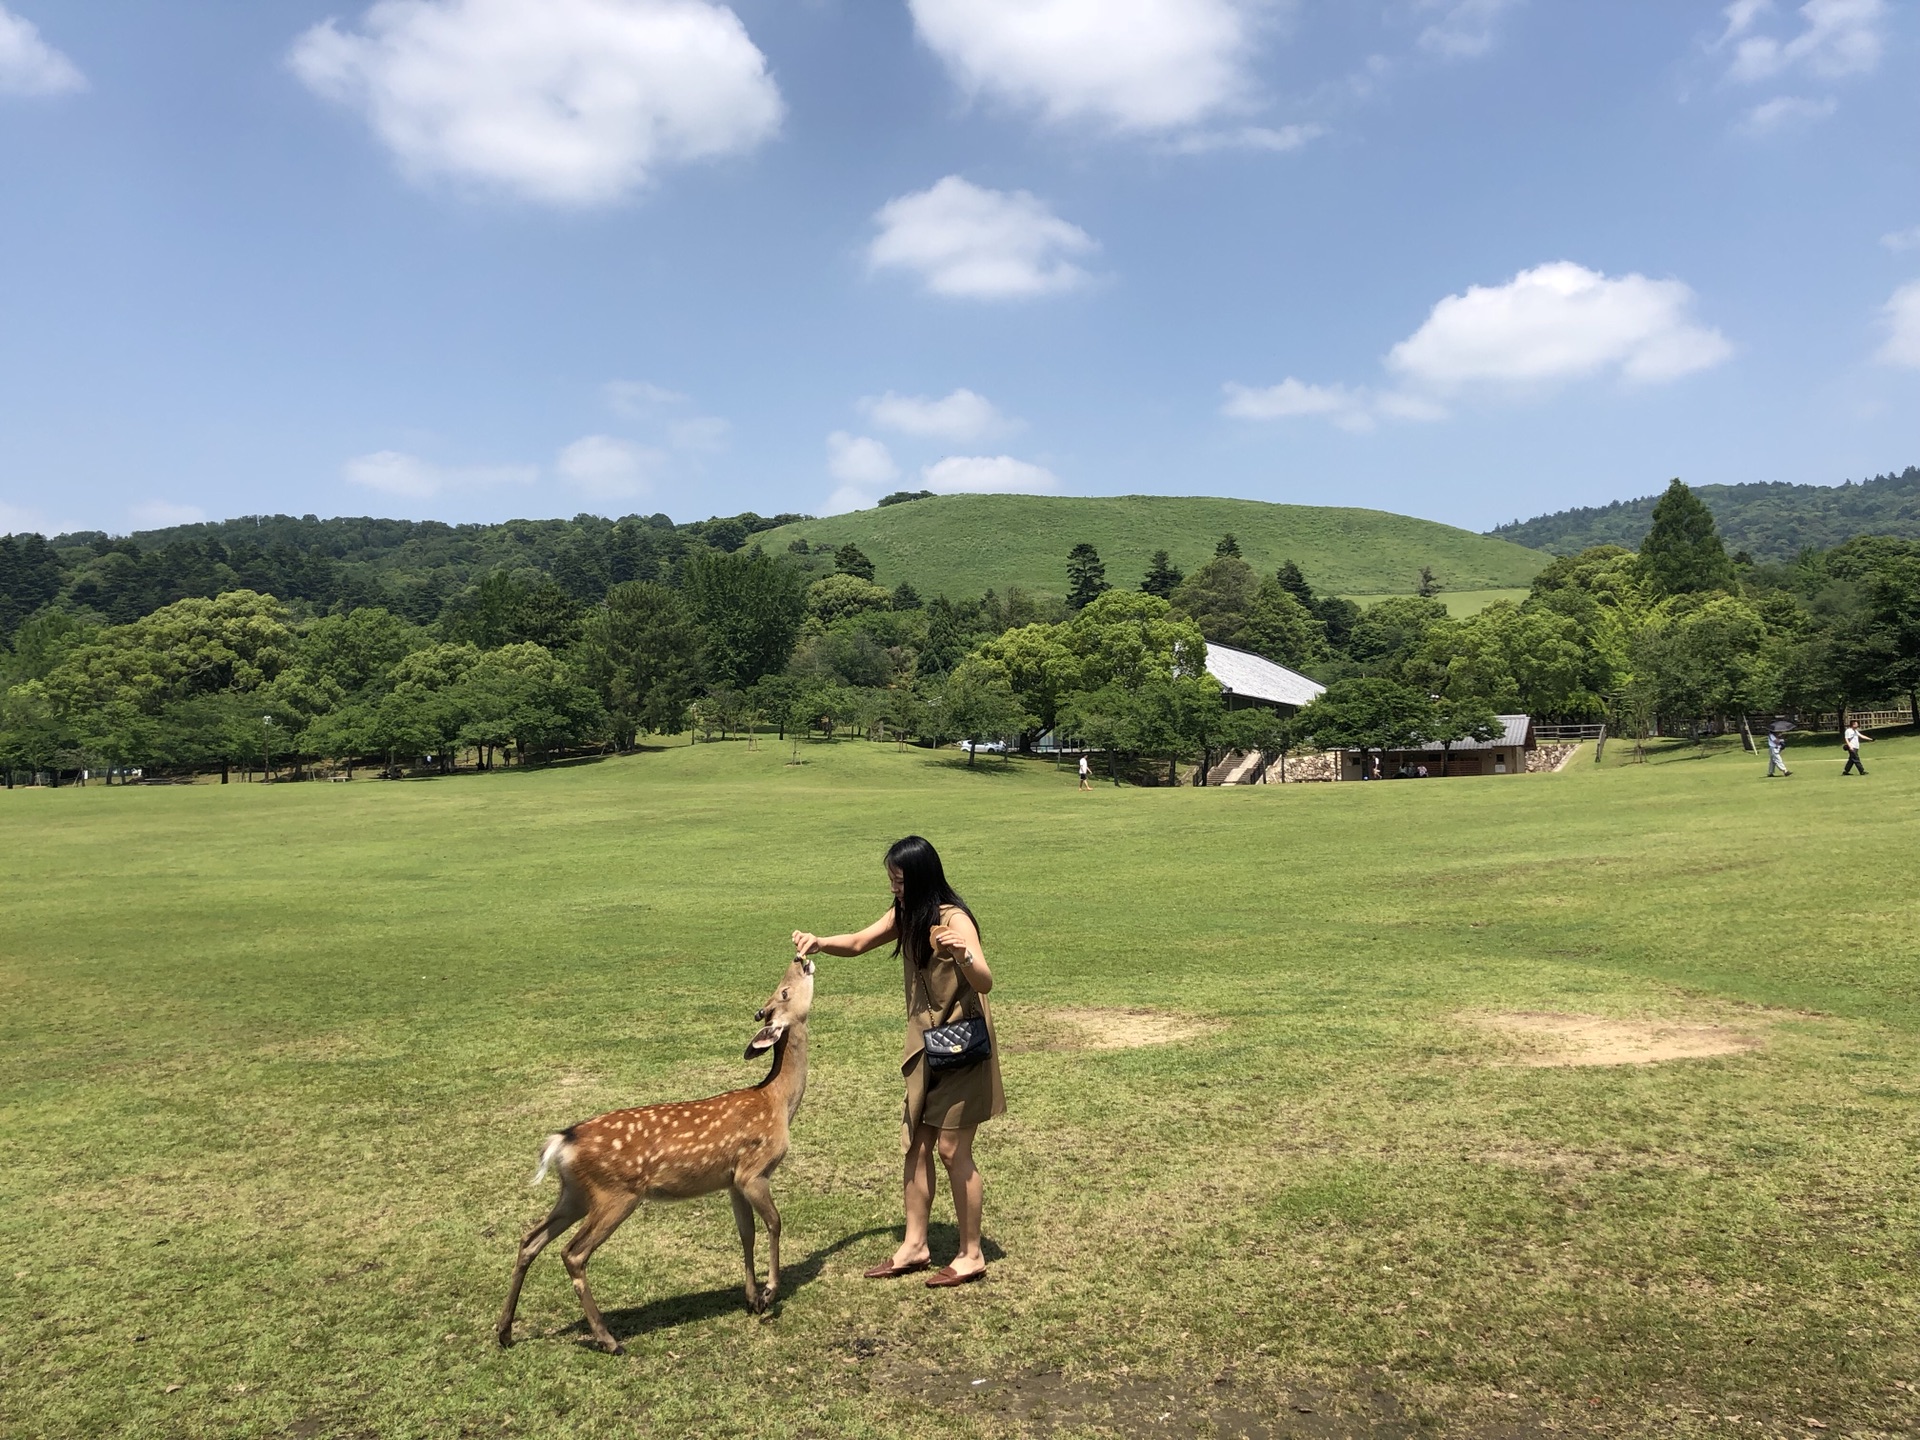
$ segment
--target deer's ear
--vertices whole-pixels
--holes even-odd
[[[812,976],[815,972],[815,962],[809,958],[802,961],[802,968],[805,975]]]
[[[784,1026],[764,1026],[748,1043],[744,1057],[749,1059],[771,1048],[777,1041],[784,1030]]]

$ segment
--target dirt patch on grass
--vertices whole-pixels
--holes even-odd
[[[1757,1035],[1728,1026],[1653,1019],[1621,1019],[1555,1012],[1493,1012],[1463,1014],[1457,1019],[1518,1041],[1518,1047],[1505,1063],[1538,1068],[1642,1064],[1740,1054],[1760,1048],[1762,1041]]]
[[[1086,1008],[1053,1010],[1045,1017],[1051,1032],[1046,1049],[1119,1050],[1181,1042],[1194,1039],[1221,1028],[1220,1022],[1169,1012],[1146,1009]]]
[[[1409,1440],[1431,1428],[1431,1421],[1390,1389],[1363,1381],[1349,1388],[1278,1389],[1237,1382],[1229,1371],[1201,1384],[1124,1374],[1072,1376],[1056,1371],[974,1375],[935,1372],[883,1363],[875,1379],[888,1390],[910,1396],[947,1416],[965,1416],[999,1434],[1046,1437],[1060,1432],[1129,1438],[1205,1434],[1237,1440]],[[1454,1432],[1494,1440],[1529,1440],[1544,1433],[1520,1416],[1508,1421],[1459,1425]]]

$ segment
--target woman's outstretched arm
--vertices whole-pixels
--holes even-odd
[[[792,935],[797,956],[820,954],[849,957],[858,956],[895,938],[895,923],[893,910],[889,908],[880,919],[860,932],[823,937],[797,930]]]

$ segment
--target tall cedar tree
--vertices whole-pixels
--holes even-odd
[[[1100,595],[1111,588],[1105,578],[1104,565],[1095,547],[1088,543],[1082,542],[1075,545],[1070,552],[1067,563],[1069,587],[1068,604],[1075,610],[1083,609]]]
[[[848,574],[870,582],[875,580],[875,565],[852,541],[840,547],[835,553],[835,566],[838,573]]]
[[[1639,551],[1650,580],[1666,594],[1696,593],[1729,587],[1733,570],[1709,509],[1682,481],[1676,477],[1654,507],[1652,526]]]
[[[1227,532],[1216,545],[1215,558],[1242,558],[1241,551],[1236,535],[1232,532]]]
[[[1311,610],[1315,602],[1314,592],[1296,563],[1290,559],[1282,563],[1277,572],[1276,577],[1280,585],[1290,592],[1301,604]]]
[[[1141,582],[1139,588],[1142,592],[1164,599],[1169,599],[1185,578],[1184,573],[1170,562],[1169,553],[1163,549],[1154,552],[1146,575]]]

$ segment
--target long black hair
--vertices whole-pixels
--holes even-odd
[[[931,843],[918,835],[909,835],[892,845],[885,856],[885,865],[902,876],[902,892],[894,901],[894,916],[896,939],[895,954],[903,952],[916,967],[925,967],[932,959],[929,932],[939,921],[942,907],[956,907],[973,919],[973,913],[947,880],[939,855]]]

